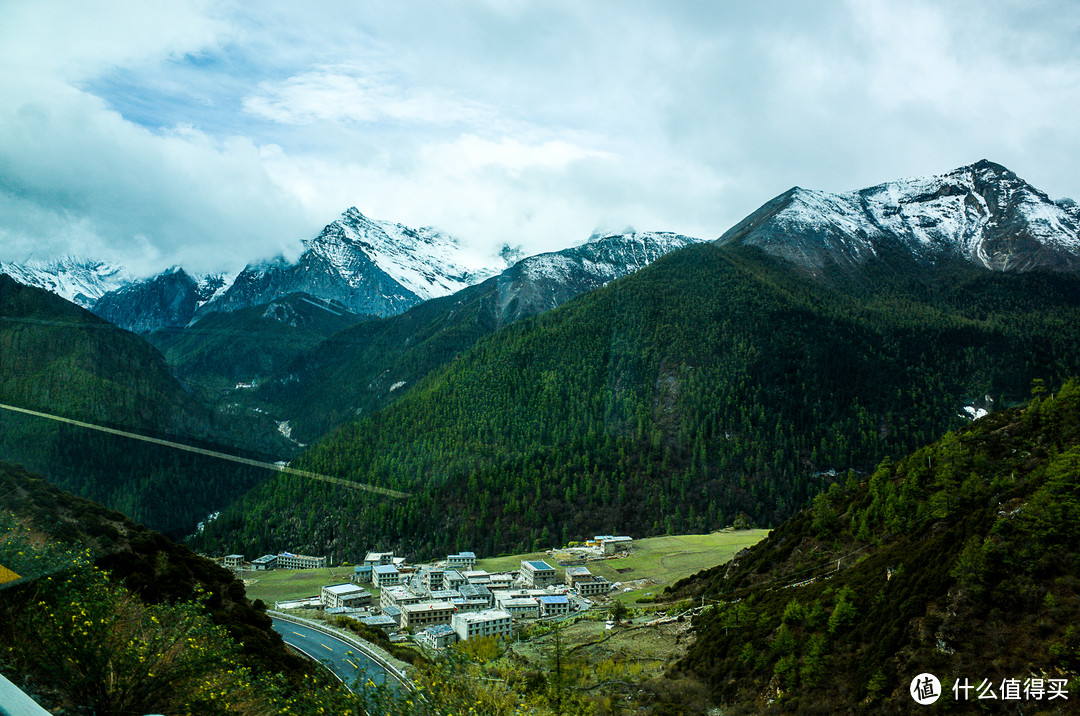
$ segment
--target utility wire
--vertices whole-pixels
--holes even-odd
[[[409,497],[408,493],[297,469],[287,466],[252,459],[183,444],[55,415],[4,404],[0,404],[0,408],[7,410],[52,420],[88,429],[137,440],[197,454],[310,479],[399,499]]]

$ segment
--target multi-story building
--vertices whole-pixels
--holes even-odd
[[[277,555],[277,568],[282,569],[301,569],[326,568],[326,556],[316,557],[304,555],[298,555],[286,552]]]
[[[442,590],[445,588],[444,579],[444,570],[436,567],[425,567],[420,571],[419,580],[422,587],[430,592]]]
[[[421,602],[401,606],[401,628],[422,628],[439,624],[450,624],[452,616],[456,611],[454,604],[447,602]]]
[[[474,569],[476,560],[476,556],[474,552],[468,551],[464,551],[457,554],[447,556],[446,563],[446,568],[461,571],[468,571]]]
[[[386,565],[393,564],[394,560],[394,556],[393,552],[368,552],[364,561],[365,565],[373,567],[379,565]]]
[[[576,585],[575,589],[580,596],[593,596],[606,594],[611,591],[612,585],[607,579],[601,576],[595,576],[593,582],[581,582]]]
[[[460,585],[468,583],[468,581],[459,571],[448,569],[444,571],[443,578],[443,587],[446,589],[457,589]]]
[[[528,585],[537,588],[543,588],[555,584],[556,580],[556,574],[555,569],[543,561],[539,560],[521,561],[521,576],[524,582]]]
[[[244,555],[240,554],[231,554],[224,557],[224,566],[229,569],[237,569],[241,568],[244,560]]]
[[[409,604],[416,604],[425,600],[422,596],[401,585],[394,585],[381,590],[380,595],[380,608],[385,612],[386,608],[394,606],[399,608]]]
[[[450,646],[458,641],[458,635],[449,624],[441,624],[429,627],[422,632],[420,636],[421,642],[427,646],[434,649],[441,649]]]
[[[506,638],[512,634],[512,618],[510,614],[502,610],[493,609],[476,612],[455,613],[451,621],[451,625],[461,641],[473,638],[486,637]]]
[[[564,615],[569,613],[570,609],[569,599],[563,595],[546,595],[536,598],[539,603],[541,616],[547,617]]]
[[[580,566],[566,567],[565,572],[565,582],[569,588],[575,588],[579,583],[586,582],[590,582],[594,581],[594,577],[587,567]]]
[[[321,591],[321,602],[324,608],[329,609],[345,607],[350,608],[365,606],[371,603],[372,595],[364,589],[354,584],[341,584],[324,586]]]
[[[251,564],[253,570],[270,570],[275,569],[277,565],[278,555],[268,554],[253,560]]]
[[[359,621],[368,626],[380,629],[387,632],[397,631],[398,627],[397,621],[392,617],[385,615],[362,617]]]
[[[614,536],[606,535],[596,537],[596,541],[600,543],[602,551],[606,555],[614,554],[618,551],[628,551],[632,549],[633,545],[633,539],[628,536]]]
[[[493,600],[492,592],[487,586],[480,584],[465,584],[458,587],[457,592],[467,600],[474,601],[482,601],[487,606],[493,606]]]
[[[382,589],[388,586],[400,585],[401,581],[401,575],[398,569],[394,565],[387,564],[385,565],[377,565],[372,567],[372,584],[377,588]]]
[[[473,570],[471,571],[465,571],[461,573],[468,583],[473,584],[490,584],[490,575],[487,571],[481,570]]]
[[[539,617],[540,607],[536,597],[516,597],[504,592],[499,592],[496,597],[496,607],[509,613],[515,618],[535,618]]]

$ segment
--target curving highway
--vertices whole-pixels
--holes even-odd
[[[328,633],[297,623],[273,617],[273,627],[283,638],[286,643],[298,649],[311,658],[323,664],[343,682],[350,687],[359,680],[362,684],[368,679],[377,685],[386,684],[397,689],[397,682],[387,676],[386,670],[378,663],[358,650],[356,646]]]

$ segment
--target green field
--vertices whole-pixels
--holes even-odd
[[[726,530],[703,535],[685,535],[648,538],[634,541],[634,551],[630,556],[587,562],[587,566],[593,574],[603,576],[612,582],[632,583],[638,580],[648,580],[646,584],[636,585],[629,591],[619,591],[616,596],[621,600],[631,602],[649,593],[659,595],[665,587],[687,576],[730,560],[737,551],[757,543],[768,534],[768,530]],[[297,570],[243,571],[247,596],[252,600],[262,599],[271,609],[275,602],[317,596],[324,585],[347,582],[352,574],[352,567]],[[552,554],[542,552],[477,560],[477,568],[491,572],[517,571],[523,559],[543,559],[556,567],[558,580],[563,581],[564,569],[557,562],[573,559],[569,554],[556,551]]]
[[[243,571],[245,587],[249,600],[262,599],[269,608],[273,608],[274,602],[305,598],[319,595],[323,586],[348,582],[353,572],[353,567],[335,567],[331,568],[297,570]],[[371,591],[370,584],[366,588]]]
[[[630,591],[619,591],[616,597],[623,601],[632,601],[649,593],[659,595],[664,588],[687,576],[730,560],[739,550],[754,545],[768,535],[769,529],[725,530],[703,535],[679,535],[634,540],[634,552],[629,556],[589,562],[585,564],[594,575],[604,576],[608,581],[625,583],[647,579],[649,583],[634,588]],[[556,567],[558,579],[563,580],[564,569],[556,563],[572,557],[557,550],[552,554],[542,552],[477,560],[477,568],[493,572],[517,570],[523,559],[542,559]]]

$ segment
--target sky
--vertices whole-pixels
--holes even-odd
[[[144,275],[178,264],[193,272],[231,271],[280,253],[290,257],[351,205],[372,218],[441,228],[482,256],[508,244],[530,254],[579,244],[596,231],[655,230],[714,239],[767,200],[793,186],[842,192],[904,177],[942,173],[984,158],[1003,164],[1054,198],[1080,196],[1080,3],[1030,0],[674,2],[525,0],[274,2],[0,0],[0,261],[75,255],[111,261]]]

